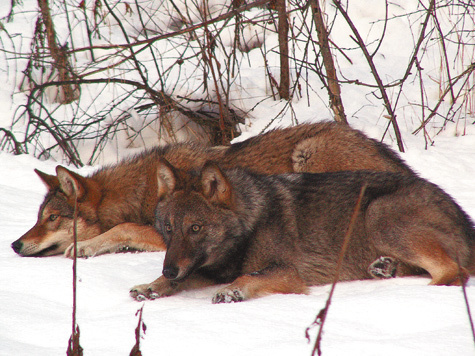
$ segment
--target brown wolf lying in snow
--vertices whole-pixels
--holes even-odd
[[[402,275],[420,274],[421,270],[428,271],[435,285],[457,285],[465,282],[475,265],[474,254],[475,231],[471,220],[449,195],[435,185],[415,176],[396,173],[363,171],[310,174],[259,175],[240,168],[223,170],[213,162],[206,163],[203,169],[196,172],[183,172],[162,159],[158,169],[156,228],[163,237],[167,250],[163,267],[163,275],[152,283],[134,287],[129,294],[137,300],[150,299],[172,295],[182,291],[216,284],[231,283],[214,294],[213,303],[236,302],[275,293],[305,293],[309,286],[325,284],[332,281],[345,234],[362,185],[368,184],[342,266],[340,280],[353,280],[372,278],[367,267],[380,256],[388,256],[401,262],[404,266],[398,273]]]
[[[410,168],[388,147],[345,125],[331,122],[323,122],[274,130],[226,147],[207,147],[190,143],[172,144],[147,151],[131,159],[125,160],[116,165],[104,167],[88,177],[84,177],[58,165],[55,176],[36,171],[49,190],[39,209],[37,222],[30,230],[12,244],[13,250],[21,256],[47,256],[61,254],[72,256],[74,196],[78,198],[78,256],[86,257],[125,250],[160,251],[165,249],[165,244],[154,228],[154,211],[158,201],[156,194],[157,187],[156,178],[158,161],[163,157],[178,169],[200,169],[207,160],[217,161],[223,168],[244,167],[259,173],[268,174],[299,172],[329,172],[347,170],[361,170],[392,171],[414,176]]]

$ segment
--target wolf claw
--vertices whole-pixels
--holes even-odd
[[[244,300],[244,296],[241,290],[237,289],[233,290],[229,289],[226,289],[219,292],[213,297],[212,302],[213,304],[224,303],[240,302]]]
[[[161,297],[161,295],[160,294],[156,292],[151,292],[151,290],[148,296],[148,297],[150,300],[154,300]]]
[[[129,291],[129,295],[134,299],[137,301],[142,301],[146,300],[146,297],[136,289],[133,289]]]
[[[139,294],[137,295],[136,295],[134,299],[135,299],[140,302],[143,301],[145,301],[147,298],[143,295]]]

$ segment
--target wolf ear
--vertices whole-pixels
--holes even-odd
[[[81,176],[61,166],[57,166],[56,169],[57,177],[59,181],[59,185],[61,189],[68,198],[73,199],[76,194],[77,199],[81,199],[85,195],[86,191],[84,183],[83,184],[84,177]]]
[[[36,169],[35,168],[35,172],[40,178],[47,187],[49,190],[53,190],[59,187],[59,181],[57,177],[56,176],[47,174]]]
[[[165,198],[169,194],[173,192],[176,186],[177,181],[177,177],[174,168],[166,159],[162,158],[159,161],[157,169],[157,183],[158,185],[157,194],[159,201]]]
[[[201,182],[203,191],[203,195],[209,200],[214,203],[220,204],[227,208],[232,208],[234,205],[234,196],[232,187],[229,181],[219,167],[215,163],[208,161],[204,166],[201,173]]]

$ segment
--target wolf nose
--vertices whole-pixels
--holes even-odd
[[[173,266],[168,266],[170,267],[164,267],[162,273],[165,278],[172,280],[176,278],[178,276],[179,270],[177,267]]]
[[[21,241],[18,240],[14,241],[11,245],[12,248],[18,255],[21,250],[23,246],[23,243]]]

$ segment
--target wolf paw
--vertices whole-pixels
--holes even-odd
[[[240,302],[244,300],[245,299],[243,293],[240,289],[224,289],[219,291],[218,291],[213,298],[212,301],[213,304],[224,303]]]
[[[172,295],[176,293],[175,288],[177,286],[171,283],[167,280],[162,277],[157,280],[149,284],[138,285],[132,288],[129,293],[132,298],[138,301],[142,301],[147,299],[152,300]]]
[[[129,292],[130,296],[134,299],[138,301],[143,301],[147,299],[153,300],[159,298],[160,296],[158,293],[153,291],[148,284],[143,284],[145,285],[139,285],[132,288]]]
[[[80,241],[82,242],[77,242],[77,257],[80,258],[84,258],[93,257],[96,255],[98,251],[92,247],[88,245],[87,241]],[[64,256],[71,259],[74,258],[74,244],[72,244],[64,251]]]
[[[396,276],[398,261],[390,257],[381,257],[371,263],[368,269],[369,274],[374,278],[381,279],[386,279],[393,278]]]

